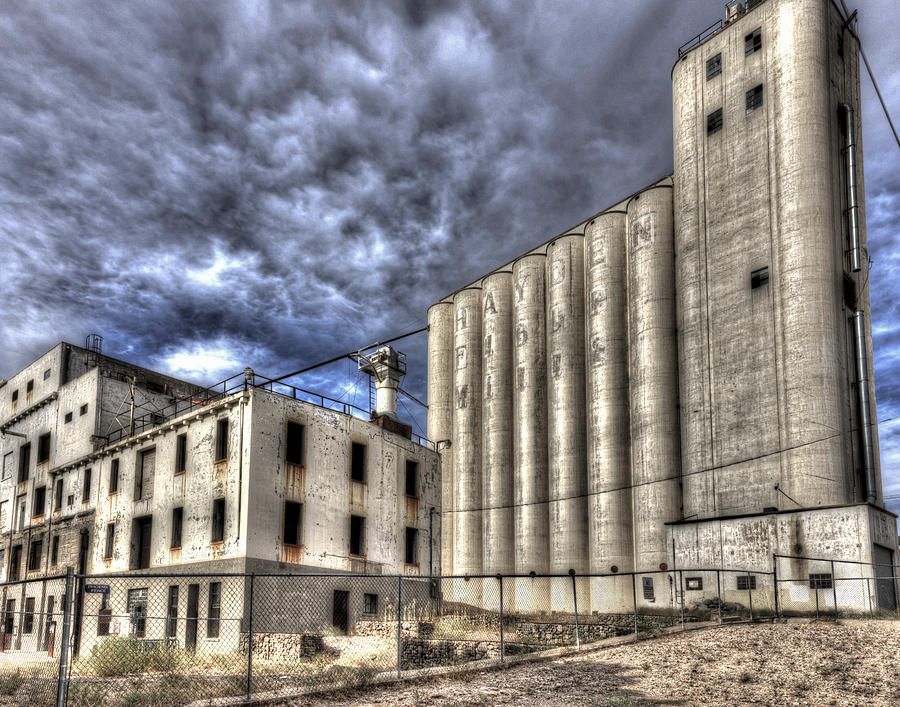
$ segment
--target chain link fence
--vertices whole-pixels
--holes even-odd
[[[361,686],[381,674],[399,675],[474,661],[496,662],[555,648],[579,648],[613,636],[649,637],[703,622],[722,623],[798,615],[896,616],[896,573],[868,565],[776,556],[770,572],[717,569],[682,569],[608,575],[433,577],[331,574],[207,574],[73,575],[1,585],[4,609],[0,626],[0,704],[57,705],[171,705],[231,696],[290,697],[334,686]]]

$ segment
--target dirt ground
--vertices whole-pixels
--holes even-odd
[[[296,707],[392,705],[413,706],[490,705],[605,705],[611,706],[642,705],[900,705],[900,621],[842,621],[799,624],[728,625],[589,652],[579,655],[462,676],[393,686],[372,687],[347,694],[300,699],[284,704]]]

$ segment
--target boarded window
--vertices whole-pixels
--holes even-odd
[[[363,483],[365,483],[367,478],[366,473],[366,445],[354,442],[351,445],[351,480]]]
[[[114,494],[118,492],[119,472],[119,459],[114,459],[111,463],[109,482],[109,493]]]
[[[723,110],[720,108],[708,115],[707,120],[707,134],[711,135],[721,130],[723,125]]]
[[[108,523],[106,529],[106,534],[104,554],[104,559],[111,559],[113,554],[115,531],[115,523]]]
[[[758,85],[747,91],[745,97],[746,113],[748,114],[752,112],[763,105],[763,85]]]
[[[135,500],[144,500],[152,498],[153,482],[155,467],[155,448],[140,452],[137,462],[138,466],[135,482]]]
[[[228,453],[228,434],[229,422],[227,418],[218,419],[216,430],[215,461],[223,461],[227,459]]]
[[[285,460],[289,463],[303,466],[305,464],[304,453],[304,444],[305,428],[303,425],[293,422],[287,422]]]
[[[50,457],[50,451],[51,433],[47,432],[39,437],[38,446],[37,463],[44,463],[49,461]]]
[[[28,561],[28,571],[34,571],[40,569],[42,554],[43,539],[38,539],[31,542]]]
[[[92,474],[92,468],[87,468],[84,473],[82,493],[82,502],[87,503],[90,499],[91,488]]]
[[[760,269],[756,270],[751,273],[751,289],[756,289],[768,283],[769,279],[769,271],[768,266]]]
[[[302,504],[294,502],[285,501],[284,518],[283,543],[291,545],[302,545]]]
[[[173,639],[177,633],[178,602],[179,600],[179,585],[170,585],[168,592],[167,613],[166,636]]]
[[[414,461],[406,460],[405,487],[405,494],[411,497],[418,498],[419,494],[418,469],[418,463]]]
[[[54,492],[54,509],[59,511],[62,507],[63,503],[63,478],[58,478],[55,483]]]
[[[706,79],[709,80],[721,73],[722,67],[722,60],[721,53],[719,53],[707,60],[706,67]]]
[[[181,548],[182,544],[182,531],[183,511],[183,507],[173,508],[172,519],[172,531],[170,547],[173,549]]]
[[[34,629],[35,597],[29,597],[25,599],[25,609],[23,618],[22,629],[22,634],[31,634]]]
[[[405,564],[418,564],[418,529],[406,527],[405,532]]]
[[[809,587],[815,589],[829,589],[833,588],[832,574],[828,573],[811,573],[809,576]]]
[[[222,542],[224,539],[225,517],[225,498],[214,499],[213,505],[212,520],[212,527],[211,542]]]
[[[13,471],[14,465],[14,457],[13,452],[9,452],[4,455],[3,459],[2,474],[2,480],[5,480],[11,476]]]
[[[761,49],[761,28],[758,28],[745,36],[745,55],[750,55]]]
[[[363,614],[377,614],[378,595],[376,594],[365,593],[363,599]]]
[[[703,581],[702,577],[689,577],[685,579],[686,589],[689,590],[703,590]]]
[[[130,634],[139,638],[144,638],[146,631],[146,623],[148,592],[147,588],[137,588],[128,591],[127,606],[130,622]]]
[[[27,480],[29,478],[30,464],[30,456],[31,446],[29,442],[20,447],[19,456],[19,469],[18,482],[20,483]]]
[[[43,380],[47,380],[50,378],[51,374],[51,369],[46,369],[43,374]]]
[[[736,585],[738,591],[750,591],[756,589],[756,576],[752,575],[738,575]]]
[[[187,434],[179,434],[176,439],[176,447],[175,472],[177,474],[182,473],[186,471],[187,443]]]
[[[648,601],[655,601],[654,581],[652,577],[643,577],[642,580],[643,598]]]
[[[36,517],[44,515],[46,504],[46,486],[42,486],[35,489],[34,496],[32,515]]]
[[[366,520],[363,516],[350,515],[350,543],[349,554],[359,556],[365,556],[366,552],[366,545],[365,529]]]
[[[208,614],[207,627],[207,638],[219,638],[221,603],[221,582],[211,582],[209,586]]]

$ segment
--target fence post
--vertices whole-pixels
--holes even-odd
[[[56,701],[57,707],[65,707],[68,677],[69,647],[71,624],[71,607],[73,590],[74,570],[70,565],[67,569],[63,613],[64,611],[62,639]]]
[[[870,619],[873,619],[872,595],[871,595],[869,579],[870,578],[866,577],[866,593],[868,597],[869,609]]]
[[[682,631],[685,631],[685,625],[684,602],[684,585],[683,570],[679,570],[679,580],[681,600],[680,604],[681,606],[681,623]]]
[[[398,577],[398,591],[397,596],[398,600],[397,607],[397,674],[399,679],[401,674],[402,656],[402,573]]]
[[[247,685],[247,696],[248,702],[251,698],[252,690],[253,666],[253,650],[254,628],[253,624],[254,614],[254,595],[255,575],[251,573],[250,577],[249,600],[248,648]]]
[[[633,604],[634,616],[634,630],[635,640],[639,639],[638,638],[638,622],[637,613],[636,590],[636,575],[632,573]]]
[[[505,659],[504,628],[503,596],[503,580],[502,575],[498,573],[497,577],[499,585],[499,621],[500,643],[500,659],[502,663]]]
[[[816,619],[820,618],[819,617],[819,590],[818,586],[815,586],[814,589],[815,594],[816,614]]]
[[[773,553],[773,580],[774,602],[775,614],[776,618],[780,618],[781,614],[778,587],[777,560],[777,555]]]
[[[572,580],[573,598],[573,604],[575,620],[575,626],[576,646],[577,650],[580,650],[580,632],[578,616],[576,581],[574,569],[570,570],[570,575]]]
[[[748,591],[750,620],[752,623],[753,619],[752,588],[751,578],[751,574],[749,572],[747,573],[748,581],[747,583]],[[753,579],[755,580],[755,575],[753,575]]]
[[[835,616],[836,620],[838,617],[838,604],[836,590],[836,578],[834,566],[834,562],[833,559],[830,563],[831,569],[832,584],[834,604]]]

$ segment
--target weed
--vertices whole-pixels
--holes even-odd
[[[754,677],[751,673],[747,672],[742,672],[739,678],[741,683],[749,683],[753,681]]]
[[[16,669],[14,673],[0,674],[0,695],[4,695],[9,696],[14,695],[25,681],[25,678],[19,669]]]

